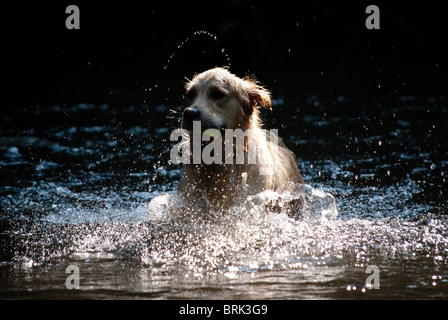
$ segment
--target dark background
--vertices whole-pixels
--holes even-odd
[[[116,2],[94,1],[86,2],[74,0],[47,2],[15,2],[1,7],[0,32],[2,46],[0,63],[4,97],[1,105],[4,110],[59,104],[81,103],[150,104],[164,103],[168,96],[179,97],[166,103],[181,103],[182,80],[208,68],[227,64],[227,59],[221,48],[229,56],[232,72],[240,75],[253,74],[278,97],[284,93],[301,96],[316,94],[330,98],[345,95],[373,101],[408,95],[420,96],[447,94],[448,79],[447,18],[442,2],[424,1],[223,1],[124,1]],[[80,30],[69,30],[65,28],[66,6],[76,3],[80,10]],[[366,30],[366,6],[376,4],[380,10],[381,30]],[[217,42],[205,35],[193,36],[194,31],[206,31],[217,36]],[[179,49],[178,45],[187,39],[187,43]],[[172,54],[176,55],[167,63]]]

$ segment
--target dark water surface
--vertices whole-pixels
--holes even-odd
[[[171,114],[170,109],[181,110],[175,106],[86,104],[45,106],[8,112],[0,122],[0,298],[106,298],[293,299],[448,298],[448,125],[448,105],[446,96],[397,96],[386,101],[365,103],[350,97],[338,96],[328,98],[290,95],[276,96],[273,111],[266,114],[267,128],[278,128],[287,145],[296,153],[305,182],[312,192],[329,192],[336,198],[338,217],[326,219],[310,199],[307,217],[295,221],[284,213],[265,212],[261,198],[244,202],[227,216],[207,219],[192,216],[191,220],[161,219],[148,216],[147,203],[158,195],[175,192],[182,168],[168,164],[170,147],[169,134],[177,126],[179,114]],[[66,289],[66,268],[71,264],[79,267],[80,289]],[[366,288],[367,266],[377,266],[379,271],[379,289]]]

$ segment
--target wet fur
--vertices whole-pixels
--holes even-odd
[[[259,148],[267,163],[276,163],[275,173],[270,175],[260,175],[261,165],[257,159],[256,164],[248,164],[246,160],[244,164],[185,164],[178,190],[186,200],[197,202],[206,202],[216,208],[227,208],[235,204],[239,196],[244,195],[256,194],[265,190],[276,190],[289,182],[302,183],[295,155],[278,138],[278,148],[269,141],[269,137],[262,129],[259,108],[271,109],[271,99],[270,92],[251,78],[242,79],[230,73],[226,68],[214,68],[197,75],[186,84],[186,89],[189,106],[195,106],[201,113],[201,126],[215,128],[224,127],[231,129],[239,128],[243,130],[251,129],[245,142],[245,159],[250,148]],[[242,186],[245,179],[246,184]]]

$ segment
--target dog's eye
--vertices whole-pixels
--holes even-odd
[[[223,91],[217,88],[212,88],[210,92],[210,97],[215,100],[219,100],[225,97],[227,94]]]

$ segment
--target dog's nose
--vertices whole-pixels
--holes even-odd
[[[183,127],[188,130],[191,130],[193,127],[193,121],[197,121],[200,120],[201,113],[200,112],[196,107],[189,107],[185,109],[183,113]]]

